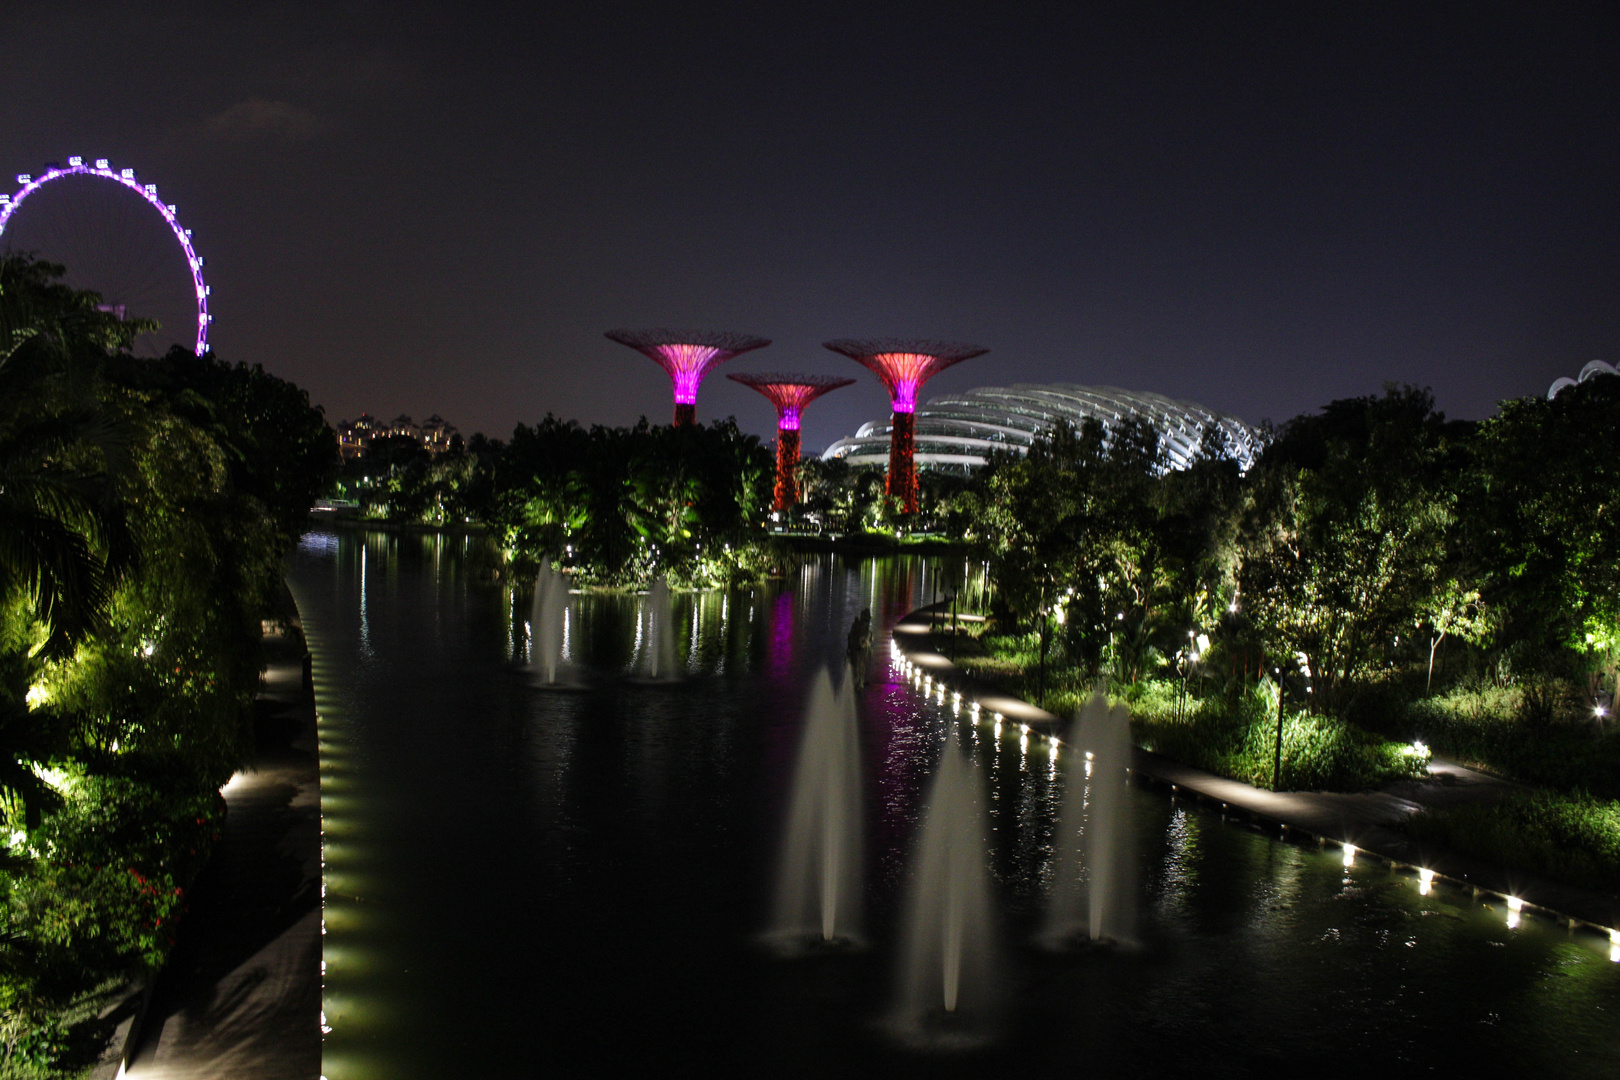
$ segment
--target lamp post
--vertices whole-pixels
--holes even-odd
[[[1189,645],[1180,655],[1178,664],[1181,676],[1181,682],[1177,712],[1178,722],[1185,721],[1185,704],[1187,696],[1187,683],[1193,656],[1193,642],[1196,634],[1196,630],[1188,630],[1188,636],[1190,640]]]
[[[1281,763],[1284,717],[1284,705],[1285,689],[1282,665],[1275,668],[1279,694],[1279,702],[1275,740],[1274,755],[1273,783],[1272,790],[1277,791],[1280,787],[1280,769]]]
[[[1038,610],[1040,622],[1039,651],[1037,697],[1037,705],[1044,709],[1044,694],[1046,661],[1047,643],[1047,628],[1048,616],[1046,608],[1045,593],[1046,589],[1043,581]]]

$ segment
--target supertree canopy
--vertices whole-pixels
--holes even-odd
[[[797,470],[800,454],[800,425],[802,411],[811,401],[835,389],[854,383],[853,379],[819,375],[766,373],[728,374],[730,379],[751,387],[772,401],[776,407],[778,419],[777,460],[773,510],[786,511],[797,503],[799,496]]]
[[[665,368],[672,380],[675,406],[673,423],[677,426],[694,424],[696,395],[701,382],[714,367],[742,353],[769,345],[770,339],[735,333],[676,330],[659,328],[643,330],[614,330],[606,332],[606,337],[641,352]]]
[[[892,420],[889,468],[886,483],[886,492],[901,501],[905,513],[916,513],[919,507],[917,478],[914,461],[914,424],[918,390],[930,378],[941,370],[967,359],[982,355],[989,350],[972,344],[906,339],[839,339],[825,343],[825,347],[855,360],[875,372],[889,389],[892,405]]]

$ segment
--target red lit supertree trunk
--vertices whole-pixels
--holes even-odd
[[[971,344],[899,339],[851,340],[841,339],[825,343],[825,347],[854,359],[878,375],[891,395],[892,409],[890,462],[885,491],[899,502],[904,513],[915,514],[919,508],[918,484],[915,463],[915,414],[918,391],[927,380],[944,368],[988,352],[983,348]]]
[[[608,331],[605,336],[639,351],[664,367],[672,382],[674,402],[674,426],[690,426],[696,423],[695,403],[698,389],[706,375],[720,364],[744,352],[770,345],[769,339],[740,334],[661,329]]]
[[[789,510],[799,501],[799,489],[797,474],[801,444],[800,429],[802,411],[813,400],[835,389],[853,383],[852,379],[813,375],[764,373],[758,374],[729,374],[731,379],[754,389],[771,400],[777,409],[778,431],[773,509],[778,512]]]
[[[800,430],[778,427],[775,482],[773,488],[773,510],[780,512],[791,509],[799,501],[800,493],[797,472],[801,449]]]

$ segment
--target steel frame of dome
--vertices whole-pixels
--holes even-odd
[[[1620,375],[1620,371],[1614,366],[1602,360],[1593,360],[1584,365],[1577,378],[1561,377],[1552,383],[1547,394],[1547,399],[1551,400],[1564,389],[1586,382],[1599,375]]]
[[[1206,428],[1216,427],[1227,451],[1246,472],[1264,447],[1259,433],[1240,419],[1210,411],[1195,403],[1173,399],[1158,394],[1111,387],[1058,383],[976,388],[965,393],[933,399],[916,412],[916,462],[925,468],[969,470],[984,465],[995,450],[1025,454],[1035,440],[1063,420],[1078,426],[1091,417],[1102,421],[1106,432],[1132,417],[1147,420],[1158,431],[1169,469],[1184,469],[1196,459]],[[860,465],[881,465],[888,460],[889,423],[875,420],[863,425],[855,435],[834,442],[822,455],[823,460],[841,459]]]

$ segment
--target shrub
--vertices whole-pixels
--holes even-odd
[[[1540,792],[1518,796],[1493,805],[1470,805],[1424,811],[1400,826],[1415,837],[1495,861],[1513,869],[1608,893],[1620,892],[1620,802],[1596,798],[1583,792],[1569,795]]]
[[[1167,696],[1162,689],[1144,693],[1133,708],[1133,731],[1144,747],[1186,764],[1261,787],[1272,787],[1276,730],[1275,693],[1263,685],[1240,697],[1234,706],[1212,698],[1190,702],[1182,719],[1162,704]],[[1423,775],[1427,759],[1404,744],[1392,742],[1333,718],[1297,712],[1284,716],[1281,790],[1361,790],[1397,780]]]

